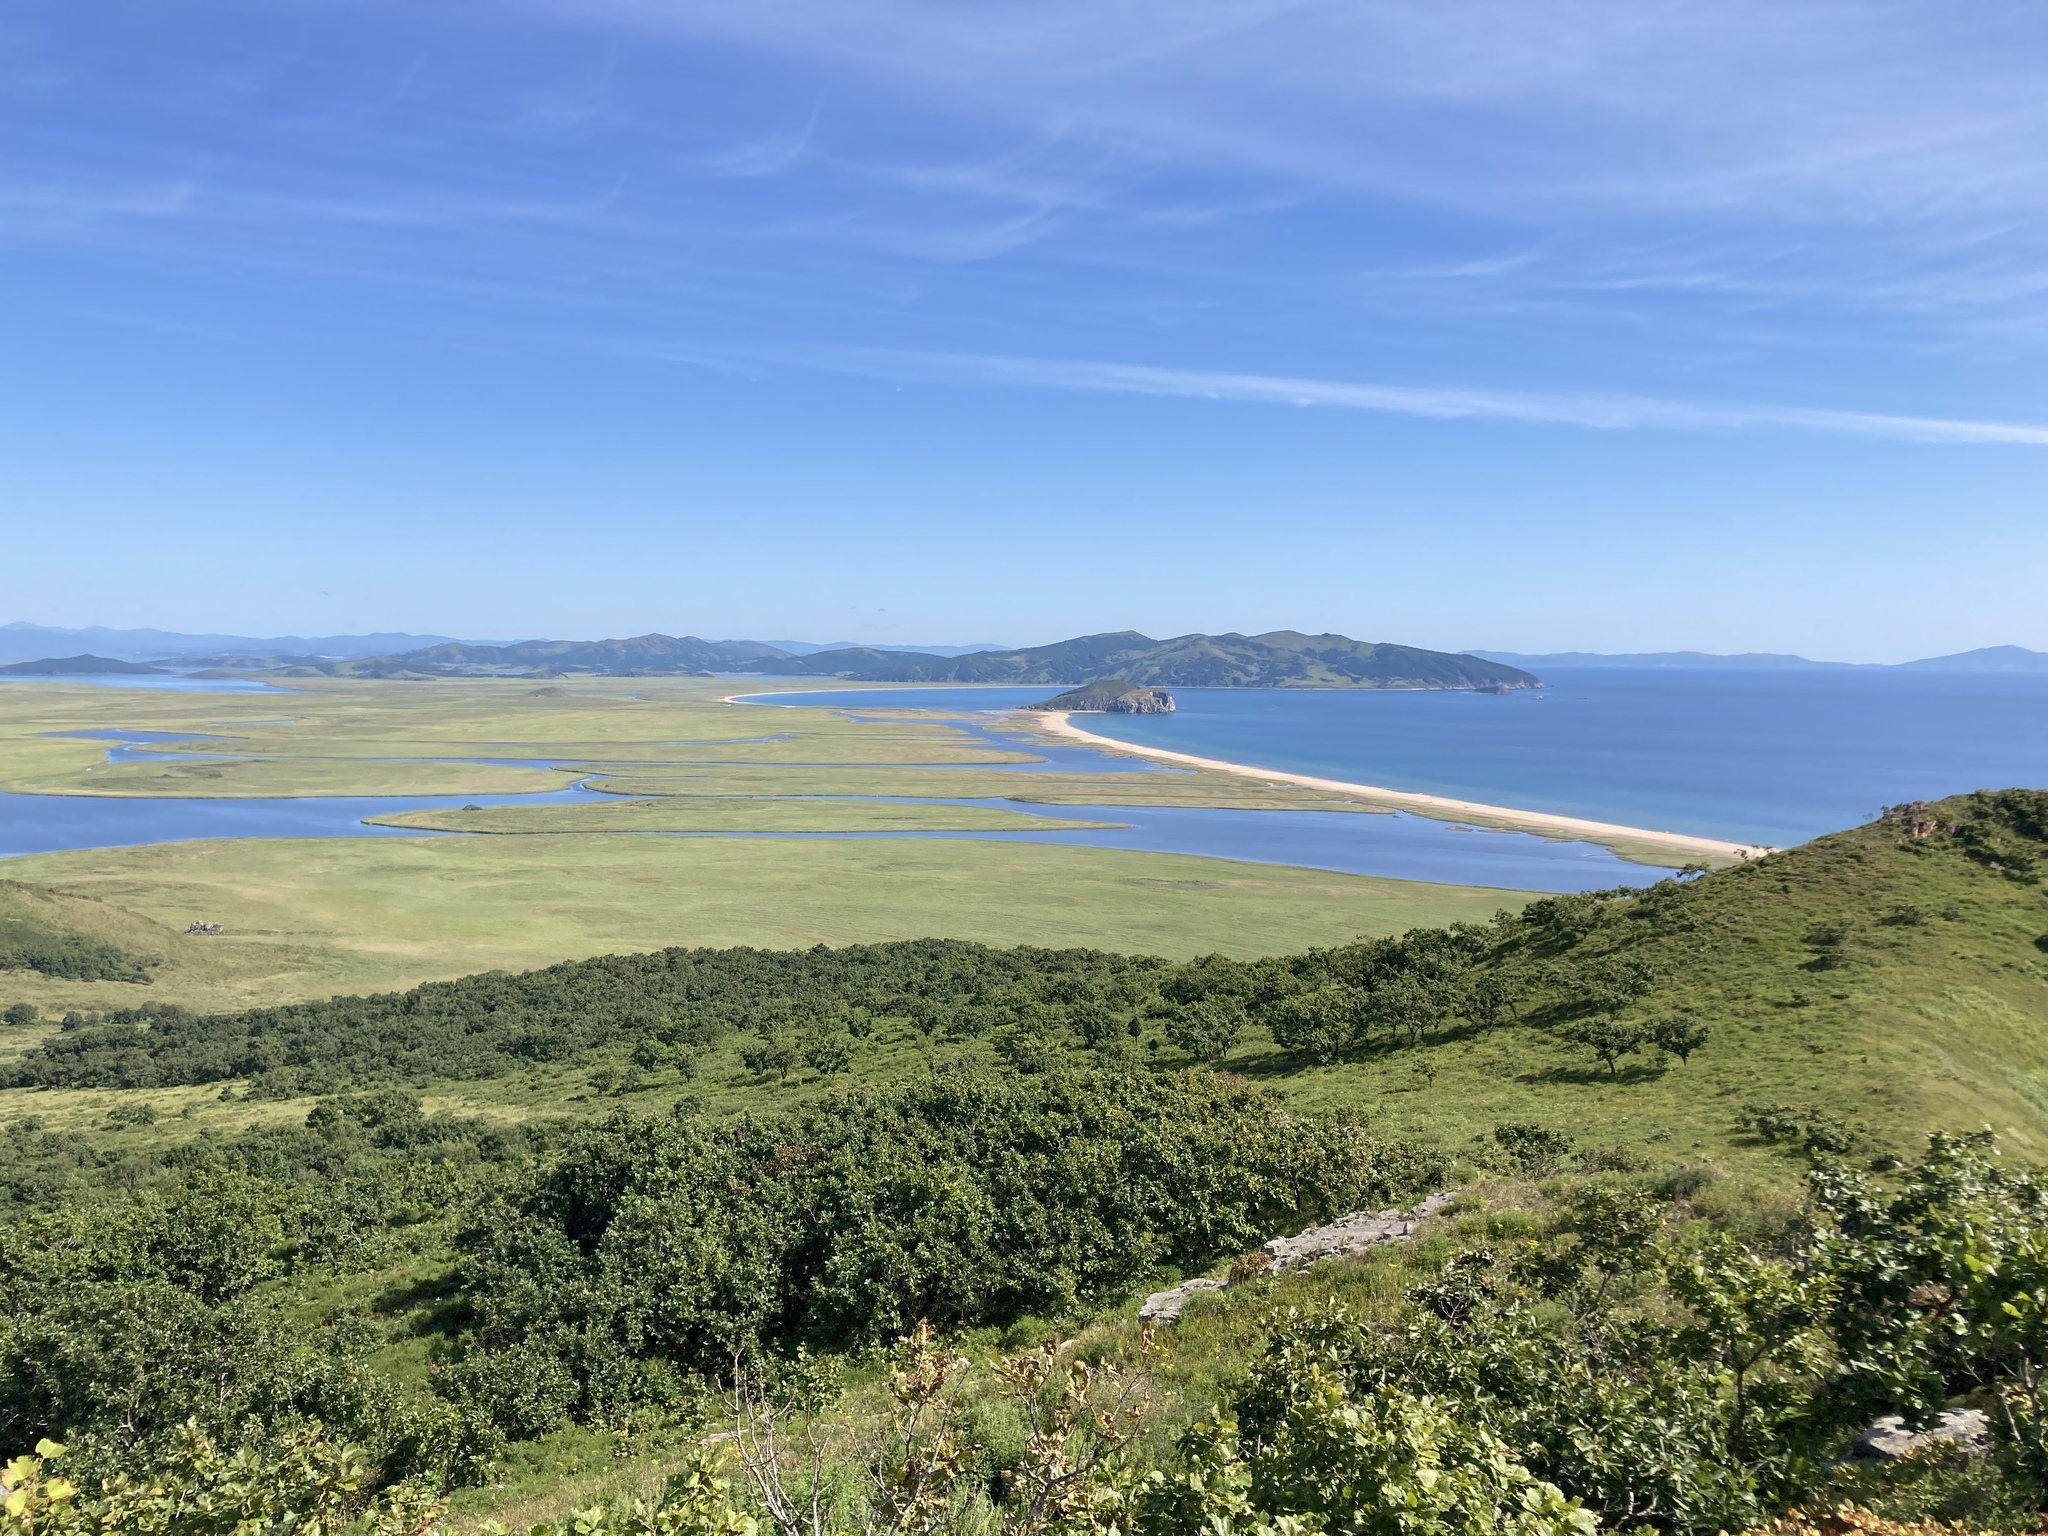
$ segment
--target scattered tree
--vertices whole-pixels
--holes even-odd
[[[1688,1065],[1691,1054],[1704,1046],[1712,1034],[1708,1026],[1686,1015],[1672,1015],[1653,1021],[1648,1027],[1649,1039],[1657,1048]]]
[[[1169,1040],[1197,1061],[1212,1063],[1223,1058],[1235,1044],[1247,1022],[1244,1005],[1233,997],[1215,995],[1198,1002],[1176,1008],[1168,1017],[1165,1030]]]

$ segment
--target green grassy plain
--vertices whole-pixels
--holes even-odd
[[[847,687],[849,712],[729,703],[732,681],[675,678],[578,680],[535,688],[524,680],[350,681],[321,678],[261,694],[151,693],[51,683],[0,688],[0,791],[151,796],[243,796],[514,793],[562,786],[565,767],[602,776],[598,788],[630,796],[931,796],[1014,799],[1025,803],[1372,812],[1387,810],[1359,798],[1203,769],[1163,771],[1134,756],[1130,773],[1018,772],[1043,761],[1037,729],[1027,720],[1003,729],[1007,745],[990,745],[928,717],[858,707],[860,689]],[[122,728],[195,733],[192,761],[107,764],[105,743],[60,739],[48,732]],[[1623,856],[1656,863],[1670,852],[1622,840],[1613,844]],[[457,760],[532,761],[531,770]]]
[[[17,972],[0,975],[0,1002],[26,1000],[47,1008],[132,1006],[146,999],[216,1009],[386,989],[495,968],[526,969],[570,958],[675,945],[793,947],[943,935],[1001,945],[1087,946],[1181,958],[1212,951],[1247,957],[1490,914],[1526,901],[1527,893],[1383,880],[1295,868],[1106,849],[958,840],[840,840],[594,836],[210,841],[34,856],[0,862],[0,876],[100,900],[153,924],[165,962],[154,985],[64,981]],[[218,939],[185,936],[190,921],[221,921],[228,931]]]
[[[367,818],[374,824],[402,828],[499,835],[583,835],[613,833],[716,833],[720,832],[863,833],[902,831],[1033,831],[1111,828],[1119,823],[1033,815],[992,806],[952,806],[855,799],[797,799],[692,797],[405,812]]]

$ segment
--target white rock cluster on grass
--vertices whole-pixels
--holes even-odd
[[[1356,1212],[1294,1236],[1272,1239],[1262,1247],[1271,1262],[1257,1272],[1276,1275],[1329,1258],[1357,1257],[1376,1247],[1411,1238],[1421,1220],[1443,1208],[1453,1197],[1449,1191],[1430,1196],[1410,1211]],[[1230,1281],[1198,1277],[1147,1297],[1139,1310],[1139,1320],[1146,1322],[1176,1322],[1189,1299],[1196,1294],[1225,1289]]]

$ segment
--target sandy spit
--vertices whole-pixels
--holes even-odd
[[[1211,759],[1161,748],[1138,745],[1090,733],[1074,725],[1066,712],[1019,711],[1019,718],[1037,722],[1050,734],[1111,751],[1223,772],[1269,783],[1285,783],[1344,795],[1375,804],[1409,810],[1438,819],[1470,820],[1532,832],[1610,844],[1623,841],[1636,849],[1659,849],[1693,858],[1748,860],[1772,851],[1767,846],[1743,844],[1693,835],[1633,827],[1550,813],[1497,806],[1424,793],[1358,784]]]

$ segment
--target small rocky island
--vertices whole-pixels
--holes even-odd
[[[1176,707],[1172,695],[1163,688],[1137,686],[1119,678],[1106,678],[1065,692],[1051,699],[1024,707],[1033,710],[1051,712],[1105,712],[1143,714],[1173,713]]]

